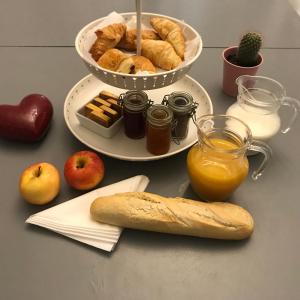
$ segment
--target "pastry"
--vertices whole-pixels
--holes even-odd
[[[108,91],[104,90],[100,92],[99,97],[103,99],[111,99],[118,100],[119,97],[116,95]]]
[[[99,107],[90,102],[86,104],[85,107],[85,114],[88,115],[93,111],[98,111],[103,113],[103,110]]]
[[[122,62],[119,66],[117,70],[117,72],[121,73],[130,74],[134,74],[134,62],[132,58],[130,57],[126,59],[122,61]]]
[[[107,101],[99,97],[95,97],[92,101],[97,105],[101,105],[100,106],[104,105],[108,107],[111,107],[111,104]]]
[[[112,121],[110,117],[99,111],[93,110],[88,116],[89,118],[97,123],[98,123],[104,126],[105,127],[109,127],[112,123]]]
[[[118,100],[112,99],[107,99],[107,103],[108,102],[110,103],[112,108],[121,114],[122,112],[122,107],[118,104]]]
[[[102,95],[95,97],[84,106],[79,112],[91,120],[106,127],[109,127],[115,123],[122,115],[122,107],[118,103],[118,101],[114,99],[108,98],[108,96],[112,96],[117,97],[117,96],[107,91],[101,91],[99,95]],[[105,100],[100,97],[104,96],[103,97],[107,96]]]
[[[116,47],[130,51],[132,51],[136,50],[136,39],[137,35],[136,33],[136,29],[127,29],[126,32]],[[156,40],[160,39],[158,35],[155,31],[151,30],[142,30],[141,34],[141,38],[144,39],[149,39]]]
[[[97,35],[97,39],[90,49],[89,51],[95,61],[98,61],[101,56],[109,49],[114,48],[119,42],[125,33],[126,31],[126,25],[121,23],[114,23],[96,31],[95,34]]]
[[[155,67],[149,59],[143,56],[135,56],[137,55],[130,57],[133,59],[134,65],[134,73],[136,73],[140,71],[146,71],[150,73],[154,73],[156,72],[156,68]]]
[[[93,219],[99,222],[129,228],[175,234],[187,235],[220,239],[230,239],[237,240],[249,237],[253,231],[254,223],[251,215],[245,209],[233,204],[221,202],[208,203],[181,198],[169,198],[145,192],[130,192],[100,197],[94,200],[90,208],[90,212]]]
[[[150,73],[155,73],[156,69],[150,60],[145,57],[141,56],[138,56],[134,55],[122,61],[117,70],[117,72],[131,74],[135,74],[140,71],[146,71]]]
[[[118,68],[121,62],[128,57],[128,55],[117,49],[113,48],[108,50],[98,59],[97,64],[104,68],[112,71],[116,71]]]
[[[182,62],[181,58],[177,55],[174,49],[171,45],[171,44],[165,41],[157,40],[142,40],[142,55],[149,59],[156,66],[166,70],[171,70],[175,68]]]
[[[169,19],[157,17],[154,17],[150,19],[150,23],[157,32],[162,39],[170,43],[174,48],[178,56],[183,60],[184,58],[185,45],[185,41],[184,36],[181,29],[179,25]]]
[[[117,49],[113,48],[106,51],[100,58],[97,62],[100,66],[109,70],[119,72],[119,73],[134,74],[140,71],[147,71],[150,73],[154,73],[156,70],[150,60],[142,56],[129,56],[121,51]]]
[[[99,109],[102,109],[107,116],[114,120],[117,120],[119,117],[119,115],[117,111],[107,106],[103,105],[99,107],[101,108]]]
[[[104,99],[105,99],[108,104],[110,104],[109,108],[110,107],[119,112],[120,114],[122,111],[122,107],[119,105],[118,100],[119,97],[116,95],[108,91],[104,90],[99,94],[99,97],[97,98]]]

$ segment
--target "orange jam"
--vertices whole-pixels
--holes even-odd
[[[201,145],[195,145],[190,150],[187,157],[187,166],[192,188],[203,200],[214,201],[224,201],[242,182],[247,176],[249,167],[247,157],[238,153],[230,150],[237,150],[242,146],[233,141],[219,138],[210,138],[209,142],[211,146]]]

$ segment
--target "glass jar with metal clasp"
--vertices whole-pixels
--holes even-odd
[[[152,105],[153,101],[150,100],[145,92],[136,90],[128,91],[120,95],[118,103],[122,106],[123,110],[124,125],[124,129],[126,136],[132,139],[139,139],[145,136],[146,112],[148,108]]]
[[[189,121],[191,117],[195,122],[196,111],[198,103],[194,102],[193,97],[189,94],[185,92],[174,92],[164,97],[162,104],[167,106],[173,111],[174,125],[172,131],[172,136],[175,141],[184,139],[187,137],[189,126]]]
[[[157,155],[161,155],[166,153],[169,151],[171,142],[171,132],[173,125],[173,113],[169,108],[164,105],[159,104],[155,104],[150,107],[147,111],[147,119],[146,124],[147,122],[146,146],[148,151],[152,154]]]

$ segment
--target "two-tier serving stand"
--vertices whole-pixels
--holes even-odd
[[[197,31],[187,24],[177,19],[168,16],[141,12],[141,4],[140,0],[136,0],[136,12],[124,13],[120,14],[126,22],[136,16],[137,32],[137,56],[141,51],[141,24],[149,24],[150,18],[156,16],[170,19],[177,23],[184,28],[184,34],[186,38],[190,40],[195,39],[199,41],[197,51],[193,58],[173,70],[144,75],[118,73],[103,68],[96,64],[91,62],[90,58],[86,56],[84,48],[88,38],[88,33],[100,23],[102,22],[104,18],[98,19],[88,24],[80,31],[76,37],[75,44],[76,51],[82,59],[91,74],[87,76],[80,81],[71,89],[66,98],[64,109],[64,115],[67,126],[77,139],[94,150],[118,159],[139,161],[154,160],[170,156],[182,151],[194,144],[197,140],[197,135],[196,128],[192,128],[189,133],[187,138],[178,145],[172,145],[170,150],[167,154],[156,156],[149,154],[144,148],[144,140],[133,140],[129,141],[125,136],[122,131],[112,138],[108,139],[98,136],[94,133],[87,130],[80,125],[75,115],[77,109],[103,89],[107,89],[118,94],[131,90],[144,90],[153,101],[159,103],[162,101],[164,95],[169,94],[175,91],[185,91],[191,94],[199,104],[197,111],[197,115],[209,114],[213,112],[212,104],[209,96],[203,87],[194,79],[186,75],[195,61],[198,59],[202,51],[202,40]]]

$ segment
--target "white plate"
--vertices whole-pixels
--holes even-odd
[[[179,145],[172,142],[169,152],[163,155],[156,156],[149,153],[146,148],[146,139],[135,140],[127,138],[122,129],[112,138],[104,138],[81,126],[75,114],[77,110],[103,90],[107,90],[113,93],[119,94],[127,91],[106,84],[91,74],[81,80],[71,89],[66,98],[64,106],[64,116],[66,124],[75,137],[87,146],[99,152],[118,159],[136,161],[143,161],[156,160],[174,155],[192,146],[197,140],[197,131],[195,125],[190,121],[189,131],[187,138],[181,141]],[[197,110],[197,117],[205,114],[209,114],[213,113],[213,107],[209,95],[200,84],[189,76],[185,76],[174,84],[159,89],[153,90],[145,91],[150,99],[157,103],[161,103],[164,95],[169,94],[175,91],[185,91],[192,95],[195,101],[199,103]]]

